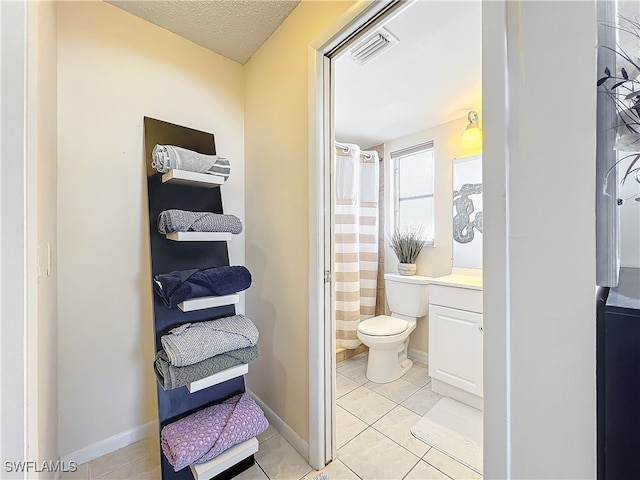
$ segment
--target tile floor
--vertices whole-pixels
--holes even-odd
[[[426,365],[415,362],[411,370],[400,379],[388,384],[378,384],[368,381],[365,374],[367,355],[363,354],[342,362],[337,366],[336,435],[338,460],[356,475],[334,478],[395,480],[482,479],[481,475],[412,436],[410,429],[441,397],[431,390],[431,379]]]
[[[337,368],[336,433],[338,459],[321,471],[314,471],[289,443],[272,427],[259,436],[260,446],[255,465],[235,478],[239,480],[283,480],[314,479],[322,471],[332,480],[397,480],[482,479],[480,475],[449,457],[411,436],[410,429],[440,398],[430,388],[430,379],[425,365],[416,364],[403,378],[389,384],[375,384],[366,380],[366,353],[340,363]],[[150,437],[80,466],[76,472],[63,474],[62,480],[160,480],[158,437]]]

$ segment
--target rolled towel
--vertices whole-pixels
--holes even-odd
[[[166,457],[176,472],[191,464],[197,464],[207,462],[233,446],[257,436],[268,428],[268,422],[259,407],[246,393],[234,396],[223,402],[203,409],[163,427],[161,434],[161,446]]]
[[[173,366],[181,367],[198,363],[211,357],[235,350],[256,345],[260,334],[252,321],[241,314],[208,321],[184,324],[169,331],[169,333],[161,337],[161,343],[169,361]]]
[[[251,284],[251,273],[243,266],[224,266],[211,268],[176,271],[165,274],[159,274],[154,277],[154,283],[155,291],[169,308],[174,308],[182,302],[189,299],[210,296],[221,296],[233,294],[248,289]]]
[[[162,386],[164,390],[171,390],[205,378],[226,369],[242,364],[247,364],[256,359],[259,353],[257,345],[253,346],[234,350],[214,356],[194,364],[182,367],[173,366],[164,350],[157,352],[154,364],[154,368],[158,382]]]
[[[182,210],[172,209],[163,211],[158,215],[158,231],[162,234],[177,232],[227,232],[237,234],[241,233],[242,229],[242,224],[239,218],[233,215],[223,214],[219,214],[208,212],[194,212]]]
[[[173,169],[182,170],[213,175],[220,177],[226,182],[230,174],[230,164],[228,159],[214,155],[201,154],[184,148],[171,145],[155,145],[152,154],[152,167],[157,169],[160,173],[165,173]]]

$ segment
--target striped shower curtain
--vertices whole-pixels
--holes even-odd
[[[375,315],[377,284],[378,258],[378,195],[379,159],[376,151],[362,152],[358,146],[350,144],[337,144],[335,150],[336,174],[335,239],[335,277],[336,331],[337,347],[353,349],[362,344],[357,337],[357,326],[360,321]]]

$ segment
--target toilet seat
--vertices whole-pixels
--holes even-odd
[[[406,331],[410,324],[405,320],[385,315],[381,315],[360,322],[358,326],[358,331],[366,335],[375,336],[390,336],[399,334]]]

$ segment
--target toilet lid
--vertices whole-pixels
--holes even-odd
[[[398,334],[404,332],[408,327],[408,322],[404,320],[384,315],[383,315],[368,319],[359,323],[358,328],[359,331],[365,334],[375,336],[386,336]]]

